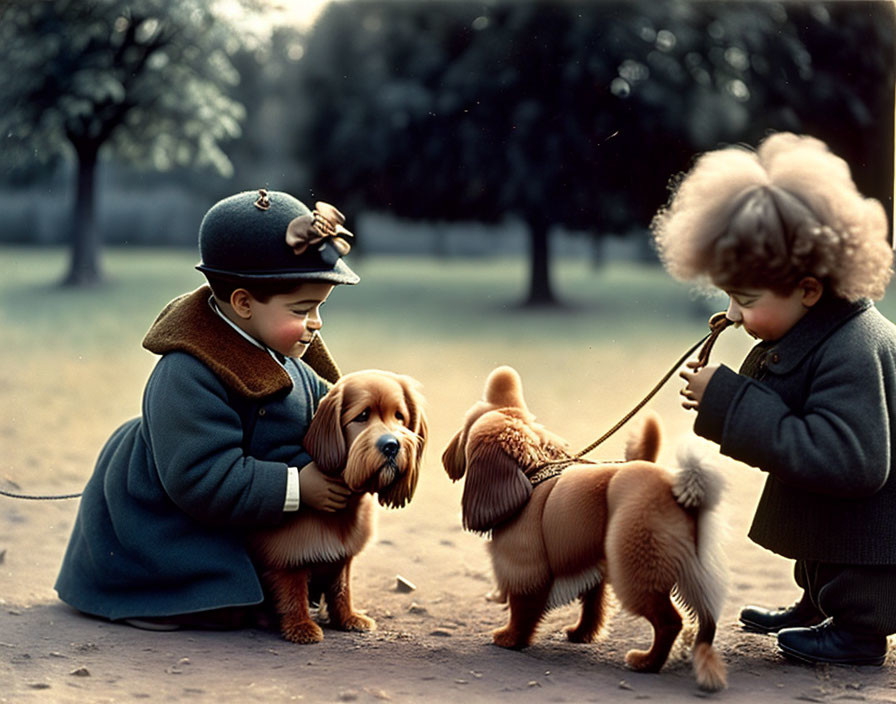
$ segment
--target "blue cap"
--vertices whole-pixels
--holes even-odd
[[[205,274],[225,279],[250,281],[305,280],[325,281],[337,284],[356,284],[361,279],[341,259],[349,251],[353,235],[343,227],[344,217],[334,207],[324,203],[317,203],[314,212],[294,197],[284,192],[262,190],[239,193],[219,201],[204,216],[199,229],[199,246],[201,261],[196,268]]]

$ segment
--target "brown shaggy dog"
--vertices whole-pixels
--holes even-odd
[[[535,422],[524,401],[519,375],[511,367],[498,367],[486,381],[484,398],[469,410],[462,428],[445,450],[441,461],[452,481],[467,475],[462,498],[463,524],[469,530],[491,534],[489,549],[499,591],[506,595],[510,611],[509,624],[493,633],[495,644],[509,648],[526,648],[546,610],[580,598],[583,611],[577,624],[567,629],[569,641],[590,643],[603,626],[605,585],[611,584],[622,607],[649,620],[654,630],[654,642],[648,651],[631,650],[625,662],[636,671],[659,671],[682,627],[682,618],[670,598],[673,592],[700,621],[693,656],[698,686],[709,691],[726,687],[726,667],[711,646],[724,595],[725,581],[717,544],[707,533],[707,514],[720,493],[719,479],[701,467],[696,458],[685,460],[682,470],[674,475],[654,463],[660,446],[660,428],[653,415],[645,423],[640,436],[628,442],[625,463],[575,464],[533,487],[530,477],[547,461],[566,455],[565,442]]]
[[[302,506],[295,516],[276,528],[253,535],[253,551],[280,618],[282,636],[298,644],[322,641],[323,632],[310,615],[309,599],[324,594],[331,626],[344,630],[366,631],[375,629],[375,621],[353,610],[350,591],[350,569],[353,558],[362,550],[373,532],[375,508],[370,494],[376,493],[381,505],[398,508],[410,501],[415,490],[427,432],[427,423],[417,382],[409,377],[370,369],[343,376],[321,401],[303,443],[323,474],[340,475],[353,493],[344,509],[330,513]]]

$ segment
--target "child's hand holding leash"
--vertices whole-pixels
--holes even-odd
[[[718,365],[708,366],[709,356],[716,339],[727,327],[735,323],[727,317],[726,312],[720,311],[711,316],[708,322],[711,332],[704,340],[703,346],[698,353],[697,359],[687,362],[688,370],[681,371],[679,376],[687,382],[685,387],[679,393],[685,398],[681,405],[687,410],[698,410],[701,400],[713,374],[718,369]]]
[[[683,408],[697,411],[705,391],[713,375],[718,368],[718,365],[706,366],[701,368],[700,362],[695,360],[687,363],[688,370],[683,371],[678,375],[687,382],[686,386],[682,389],[680,393],[685,399],[682,403]]]

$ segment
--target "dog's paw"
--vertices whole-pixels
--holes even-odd
[[[509,627],[504,627],[493,632],[493,641],[495,645],[505,648],[512,649],[523,649],[529,645],[529,641],[525,638],[521,638],[519,634],[516,630]]]
[[[305,619],[300,620],[284,616],[281,621],[281,633],[285,639],[295,643],[303,644],[307,644],[319,642],[323,641],[323,632],[319,625],[312,621]]]
[[[626,654],[625,659],[626,665],[633,670],[640,672],[658,672],[662,666],[663,662],[657,662],[657,658],[649,651],[631,650]]]
[[[375,620],[359,613],[353,613],[341,623],[335,624],[338,629],[349,631],[371,631],[376,630],[376,624]]]
[[[575,643],[589,643],[594,642],[596,633],[585,629],[582,629],[577,626],[571,626],[566,628],[566,634],[569,641]]]

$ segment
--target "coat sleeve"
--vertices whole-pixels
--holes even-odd
[[[144,430],[153,460],[150,471],[155,470],[166,493],[179,508],[197,521],[210,524],[269,525],[282,518],[287,479],[287,467],[285,463],[263,461],[245,456],[242,449],[243,429],[239,413],[229,405],[225,388],[208,368],[190,355],[176,352],[164,356],[157,364],[148,382],[144,399]]]
[[[797,411],[790,409],[779,396],[763,384],[721,366],[712,377],[700,405],[695,432],[718,443],[723,454],[769,472],[781,481],[802,490],[848,498],[864,497],[875,493],[886,483],[890,469],[890,428],[883,363],[873,346],[846,343],[842,345],[828,345],[806,363],[815,365],[803,407]]]
[[[309,366],[298,362],[294,362],[298,371],[304,387],[307,391],[312,413],[316,413],[322,399],[329,391],[333,385],[324,379]],[[292,459],[290,464],[296,467],[300,470],[314,460],[304,448],[302,448],[301,452]]]

